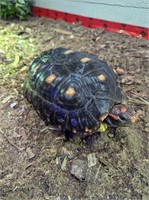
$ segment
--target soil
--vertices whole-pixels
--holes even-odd
[[[76,200],[148,200],[148,182],[149,172],[148,149],[149,115],[149,78],[148,61],[149,55],[148,42],[140,38],[133,38],[126,35],[107,32],[101,29],[90,29],[83,27],[79,24],[68,24],[64,22],[41,18],[30,18],[25,22],[13,21],[0,21],[0,30],[11,28],[11,34],[15,34],[15,38],[21,37],[25,43],[31,40],[32,44],[25,54],[22,49],[12,45],[6,52],[0,49],[0,63],[6,66],[1,76],[0,99],[0,161],[0,200],[7,200]],[[107,131],[98,135],[93,137],[91,142],[86,142],[80,143],[79,140],[64,142],[64,136],[59,134],[55,130],[50,130],[38,116],[33,108],[25,99],[22,94],[22,85],[27,72],[28,67],[33,58],[43,51],[61,46],[90,53],[96,55],[117,70],[124,95],[124,99],[127,103],[139,116],[137,122],[127,127],[119,127],[115,137]],[[13,63],[13,74],[5,74],[9,61],[6,56],[10,51],[22,53],[20,57],[15,59]],[[5,46],[9,47],[9,37]]]

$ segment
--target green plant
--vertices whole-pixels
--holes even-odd
[[[29,3],[25,0],[1,0],[0,3],[0,18],[5,19],[9,19],[14,17],[18,17],[21,21],[22,20],[26,19],[26,17],[30,12],[30,8]]]

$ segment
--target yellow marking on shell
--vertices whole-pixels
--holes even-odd
[[[90,58],[86,57],[82,58],[80,61],[83,63],[85,63],[91,60]]]
[[[53,82],[56,78],[57,77],[53,74],[50,74],[45,80],[46,83],[49,84]]]
[[[100,121],[103,122],[104,120],[108,115],[108,114],[109,113],[105,114],[104,115],[100,117]]]
[[[67,55],[73,52],[72,50],[67,50],[63,53],[66,55]]]
[[[66,91],[65,94],[70,97],[71,97],[76,93],[73,87],[69,87]]]
[[[98,80],[101,81],[105,81],[106,77],[102,74],[101,73],[98,77]]]

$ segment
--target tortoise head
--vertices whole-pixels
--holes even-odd
[[[104,122],[108,125],[112,127],[123,126],[130,124],[136,121],[136,115],[132,113],[129,109],[127,109],[125,105],[121,104],[117,104],[116,106],[115,104],[107,116],[104,120]]]

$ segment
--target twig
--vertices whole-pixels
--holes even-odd
[[[149,105],[149,102],[144,99],[140,97],[137,98],[139,99],[148,105]]]
[[[71,35],[72,33],[72,32],[60,29],[54,29],[55,32],[66,35]]]
[[[128,101],[131,102],[138,104],[149,105],[149,102],[140,97],[137,97],[138,99],[133,98],[129,97],[128,96]]]
[[[0,128],[0,132],[1,134],[10,145],[14,147],[19,151],[22,151],[24,149],[22,148],[21,148],[16,145],[9,140],[5,135],[1,129]]]

